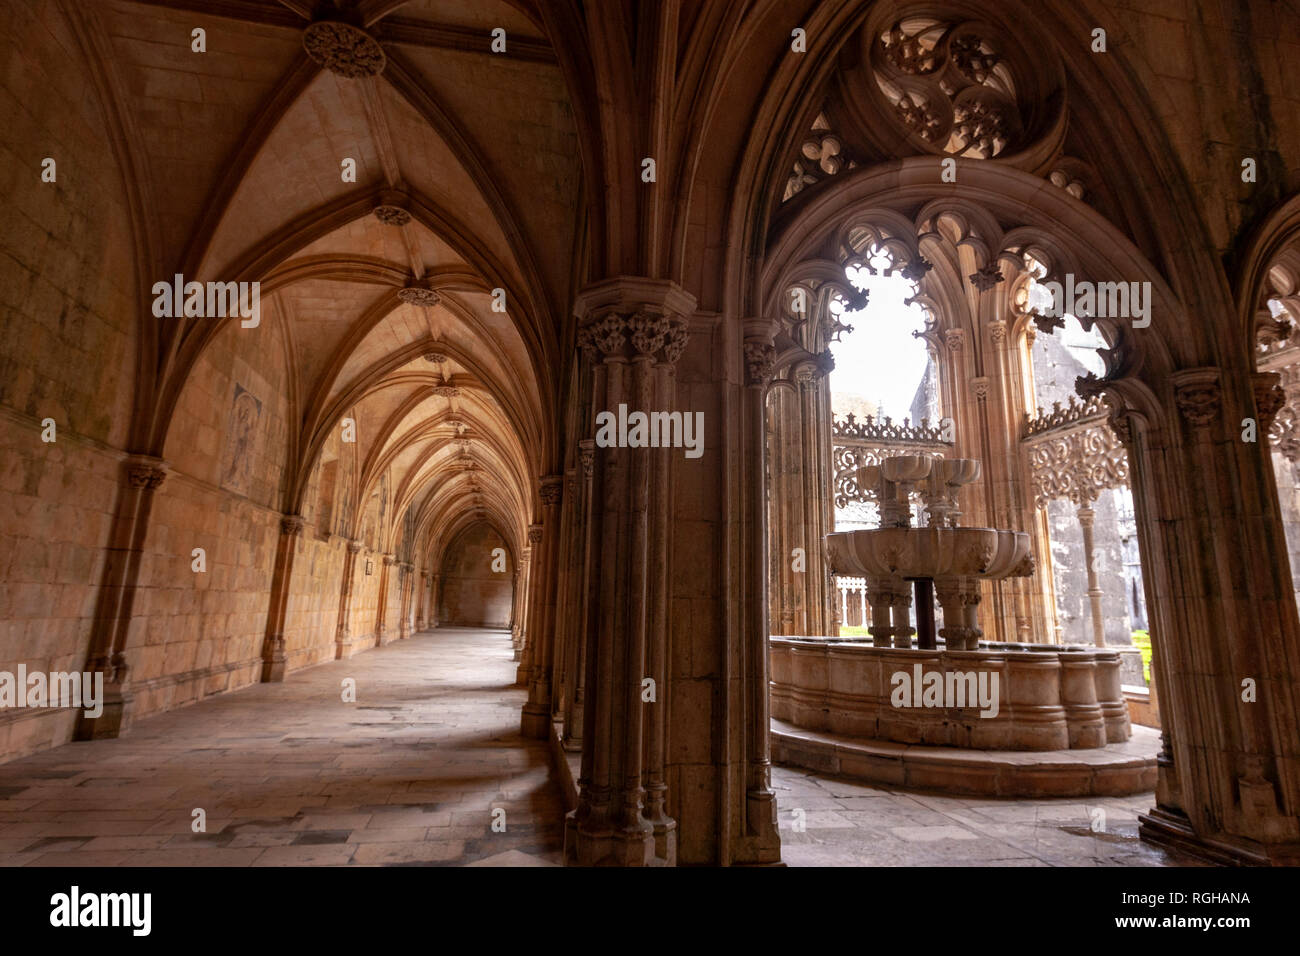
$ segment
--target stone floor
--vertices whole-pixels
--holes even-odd
[[[71,744],[0,766],[0,865],[136,866],[413,865],[550,865],[562,861],[561,791],[551,778],[546,744],[519,736],[519,717],[526,693],[512,686],[515,669],[506,632],[456,628],[431,631],[351,658],[291,674],[283,684],[259,685],[140,721],[121,739]],[[355,679],[356,703],[342,702],[342,681]],[[206,832],[192,832],[196,808],[206,814]],[[494,832],[494,810],[504,809],[504,832]]]
[[[518,725],[525,692],[512,686],[515,667],[506,633],[460,628],[431,631],[352,658],[293,674],[282,684],[256,686],[142,720],[123,739],[71,744],[0,766],[0,866],[501,865],[550,865],[562,862],[562,793],[550,774],[546,745],[519,737]],[[785,862],[798,866],[985,865],[1029,866],[1170,865],[1191,863],[1138,842],[1136,815],[1152,806],[1152,797],[1014,800],[938,796],[876,787],[778,766],[772,776],[778,795]],[[356,681],[356,703],[342,702],[343,679]],[[493,831],[493,810],[505,810],[505,832]],[[192,832],[196,808],[206,815],[206,832]]]
[[[839,779],[795,768],[774,767],[772,777],[778,800],[783,860],[791,866],[1197,866],[1195,861],[1139,842],[1137,815],[1152,808],[1154,794],[1117,797],[1013,799],[955,797],[892,789]]]

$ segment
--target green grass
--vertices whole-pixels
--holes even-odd
[[[1140,649],[1142,658],[1144,678],[1149,684],[1151,679],[1150,674],[1150,664],[1152,655],[1150,634],[1147,630],[1134,630],[1131,634],[1133,644]]]
[[[847,626],[841,625],[839,629],[840,636],[844,637],[849,636],[868,636],[868,631],[867,627],[861,626]]]

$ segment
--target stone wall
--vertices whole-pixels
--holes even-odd
[[[513,591],[512,566],[507,556],[503,572],[492,571],[493,549],[505,547],[505,542],[497,532],[484,522],[478,522],[464,529],[449,545],[443,562],[438,614],[438,623],[450,625],[509,627]]]
[[[6,28],[0,32],[0,60],[8,65],[0,80],[0,105],[7,133],[0,145],[0,199],[6,211],[0,237],[0,670],[80,670],[84,665],[131,420],[137,340],[132,239],[120,173],[92,81],[66,22],[47,7],[19,4],[6,6]],[[0,761],[70,740],[76,712],[25,708],[0,712]],[[54,419],[55,442],[42,442],[43,419]],[[55,182],[42,182],[42,162],[54,159]]]

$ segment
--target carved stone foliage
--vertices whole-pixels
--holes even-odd
[[[412,217],[408,211],[396,205],[388,204],[381,204],[374,208],[373,213],[378,220],[386,225],[393,226],[403,226],[409,223]]]
[[[127,459],[125,467],[128,484],[133,488],[152,491],[157,489],[163,484],[168,472],[161,460],[149,458],[145,456],[135,456]]]
[[[386,64],[386,56],[379,42],[362,28],[343,22],[326,20],[313,23],[307,26],[303,35],[303,48],[313,60],[336,75],[354,79],[380,75]]]
[[[743,345],[746,367],[746,382],[750,385],[766,385],[772,378],[775,361],[775,349],[771,344],[760,342],[747,342]]]
[[[1108,424],[1104,412],[1083,418],[1077,418],[1051,428],[1040,428],[1023,442],[1029,463],[1036,506],[1043,507],[1051,499],[1066,498],[1076,505],[1089,505],[1106,489],[1127,486],[1129,479],[1128,457],[1123,444]]]
[[[1262,426],[1266,428],[1272,446],[1290,462],[1300,461],[1300,350],[1289,350],[1289,357],[1293,360],[1286,364],[1270,363],[1267,368],[1279,376],[1265,389],[1262,375],[1256,382],[1257,391],[1256,400]],[[1270,421],[1267,411],[1270,407],[1275,408]]]
[[[946,154],[991,159],[1020,144],[1023,137],[1022,119],[1011,71],[995,41],[976,23],[943,23],[933,19],[913,18],[898,21],[876,38],[871,56],[879,89],[892,106],[898,121],[915,135]]]
[[[657,364],[675,365],[686,345],[689,337],[688,325],[683,317],[664,314],[654,309],[609,310],[585,324],[578,332],[577,344],[589,361],[616,358],[632,359],[649,358]]]
[[[403,303],[429,308],[439,303],[441,297],[433,289],[413,284],[398,291],[397,296]]]
[[[817,117],[807,138],[800,144],[798,157],[794,162],[782,200],[787,201],[805,188],[846,169],[854,168],[857,164],[847,155],[842,138],[832,131],[824,114]]]
[[[1072,395],[1068,399],[1068,404],[1064,405],[1060,402],[1054,402],[1051,411],[1045,413],[1042,407],[1037,408],[1038,415],[1027,420],[1025,430],[1027,436],[1058,429],[1070,425],[1095,418],[1105,413],[1108,409],[1099,393],[1082,400]]]
[[[850,413],[842,420],[833,415],[832,424],[832,436],[837,442],[843,439],[852,439],[884,445],[951,445],[951,441],[945,439],[942,423],[933,426],[928,418],[923,418],[919,424],[913,425],[908,417],[900,424],[895,424],[890,416],[879,418],[868,415],[865,420],[859,421],[854,414]]]

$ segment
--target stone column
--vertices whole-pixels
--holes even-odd
[[[284,628],[291,589],[293,564],[304,521],[300,515],[284,515],[280,523],[281,534],[278,541],[269,608],[262,652],[262,682],[280,682],[284,680],[287,664]]]
[[[557,555],[556,607],[552,645],[552,719],[558,725],[563,727],[573,689],[573,668],[576,657],[576,637],[573,610],[574,601],[573,586],[581,554],[576,539],[578,496],[578,480],[572,467],[565,472],[564,486],[565,491],[560,510],[561,543]]]
[[[418,584],[412,583],[418,589],[416,620],[416,632],[422,632],[427,629],[428,585],[428,571],[420,570],[418,577]]]
[[[776,357],[769,324],[761,319],[745,322],[746,339],[743,346],[746,365],[745,388],[743,394],[743,440],[745,471],[751,476],[744,488],[744,516],[742,531],[745,553],[745,617],[743,621],[743,651],[747,696],[745,710],[746,750],[745,839],[751,846],[750,853],[757,860],[779,861],[779,838],[775,794],[771,787],[770,705],[768,597],[769,573],[767,546],[768,510],[765,460],[766,451],[765,430],[766,397]],[[811,487],[817,454],[804,456],[803,510],[803,542],[806,558],[804,614],[806,629],[826,599],[820,589],[824,578],[821,541],[808,538],[815,531],[817,490]],[[809,387],[800,389],[804,447],[815,428],[809,404],[815,397],[809,376]]]
[[[523,652],[527,637],[526,632],[529,581],[531,577],[531,547],[523,549],[519,564],[519,572],[514,596],[515,600],[513,617],[515,622],[512,628],[512,641],[514,648],[513,661],[523,663]],[[520,681],[520,676],[517,669],[516,684],[526,686],[525,682]]]
[[[1090,601],[1094,643],[1099,647],[1105,647],[1103,610],[1102,605],[1103,592],[1100,587],[1094,557],[1094,530],[1095,512],[1089,503],[1077,505],[1076,513],[1082,532],[1087,571],[1088,593]]]
[[[336,659],[343,659],[351,656],[355,651],[356,642],[351,636],[350,617],[351,604],[357,556],[362,549],[361,541],[347,541],[340,594],[338,619],[336,629]]]
[[[1300,627],[1288,569],[1287,552],[1266,443],[1242,443],[1238,424],[1255,406],[1249,374],[1221,375],[1217,368],[1192,368],[1172,373],[1160,384],[1169,402],[1168,412],[1125,382],[1084,384],[1086,388],[1107,389],[1116,432],[1127,445],[1144,567],[1162,726],[1168,728],[1170,759],[1158,761],[1157,807],[1139,819],[1143,839],[1239,862],[1295,862],[1300,859],[1300,742],[1295,735],[1300,687],[1293,663],[1300,655]]]
[[[440,574],[430,573],[428,588],[428,607],[427,622],[430,629],[435,629],[439,625],[438,614],[438,603],[440,599]]]
[[[540,531],[541,552],[538,563],[534,596],[534,613],[530,616],[531,628],[529,645],[532,651],[529,678],[529,696],[521,717],[521,732],[526,736],[544,740],[548,732],[551,714],[553,662],[552,647],[555,623],[560,533],[558,513],[563,487],[563,476],[551,475],[541,479],[539,490],[543,511],[543,524],[534,527]],[[539,542],[533,542],[534,550]]]
[[[535,590],[537,583],[541,558],[540,544],[545,534],[541,524],[533,524],[528,528],[529,554],[537,558],[536,562],[530,560],[525,591],[525,603],[523,611],[523,625],[520,645],[518,650],[519,664],[516,673],[516,685],[531,689],[531,681],[535,649],[534,633],[537,598]]]
[[[79,716],[73,739],[84,740],[117,737],[129,729],[132,698],[128,684],[129,669],[125,653],[138,585],[140,564],[154,502],[154,494],[162,485],[169,472],[161,459],[142,455],[131,455],[125,461],[100,587],[97,598],[85,670],[104,674],[103,708],[99,718]]]
[[[378,590],[378,597],[374,638],[374,646],[378,647],[388,643],[391,639],[388,634],[387,618],[388,589],[390,577],[390,569],[397,563],[394,554],[384,554],[382,558],[382,565]]]
[[[399,565],[401,573],[401,618],[399,630],[399,639],[408,639],[411,635],[411,614],[412,592],[414,566],[409,563],[403,563]]]
[[[802,577],[804,624],[803,634],[824,635],[829,633],[828,609],[829,605],[825,582],[824,539],[831,530],[828,490],[831,486],[832,468],[829,449],[823,435],[828,429],[829,414],[820,408],[823,400],[825,367],[815,362],[806,362],[796,368],[794,374],[799,390],[802,455],[802,486],[801,543],[806,555],[806,570]]]
[[[668,497],[658,492],[651,448],[601,446],[596,455],[593,500],[600,502],[593,531],[592,587],[585,597],[592,603],[594,633],[588,647],[586,686],[595,692],[584,713],[584,744],[578,807],[566,820],[565,861],[585,865],[643,865],[674,861],[676,833],[667,817],[651,821],[642,814],[647,779],[654,780],[654,754],[662,760],[664,716],[654,713],[668,692],[666,680],[656,681],[654,701],[642,701],[643,679],[666,660],[665,569],[656,557],[659,525],[649,512],[668,507]],[[593,412],[653,411],[652,401],[671,402],[658,407],[665,411],[675,406],[676,397],[657,390],[666,380],[656,368],[657,363],[675,364],[688,338],[687,317],[694,312],[694,299],[669,281],[624,277],[599,283],[583,291],[576,306],[584,360],[592,365]]]
[[[579,442],[579,458],[582,470],[580,489],[580,535],[577,544],[580,560],[571,613],[574,620],[576,657],[574,668],[574,690],[570,698],[570,707],[566,715],[563,745],[566,751],[578,752],[582,750],[588,651],[590,631],[586,597],[590,592],[590,584],[592,579],[593,543],[591,535],[592,483],[595,449],[594,440],[584,439]]]

